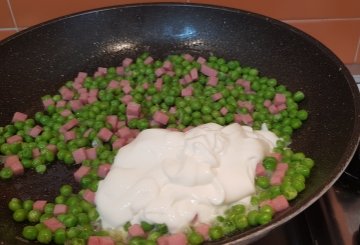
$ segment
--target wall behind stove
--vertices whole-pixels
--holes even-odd
[[[170,2],[174,2],[206,3],[238,8],[266,15],[278,19],[301,29],[321,41],[338,55],[344,63],[351,64],[360,64],[360,0],[250,0],[174,0]],[[68,14],[95,8],[121,4],[145,2],[154,2],[154,0],[0,0],[0,40],[26,28],[44,21],[57,17]],[[165,0],[155,0],[155,2],[169,2]]]

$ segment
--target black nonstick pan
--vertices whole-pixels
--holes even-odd
[[[0,125],[3,126],[9,123],[14,112],[21,111],[32,115],[42,108],[40,98],[44,94],[54,94],[63,83],[74,78],[79,71],[92,73],[100,66],[106,67],[118,65],[124,57],[135,57],[147,50],[153,57],[162,58],[170,54],[190,53],[207,57],[211,54],[228,59],[238,59],[244,65],[258,68],[263,76],[273,77],[293,91],[302,90],[306,95],[306,100],[300,104],[309,112],[309,118],[301,129],[295,133],[291,147],[295,150],[303,152],[315,160],[316,164],[304,192],[291,202],[291,207],[276,216],[272,222],[212,243],[231,243],[250,242],[274,228],[284,223],[300,213],[324,194],[341,174],[352,157],[358,143],[360,131],[359,125],[360,96],[354,80],[344,65],[332,52],[310,36],[282,22],[260,15],[239,10],[201,5],[179,4],[142,4],[114,7],[85,12],[53,20],[25,30],[0,42]],[[38,175],[30,171],[23,176],[0,182],[0,244],[30,244],[18,238],[23,225],[14,222],[6,205],[13,196],[24,199],[54,198],[61,184],[72,182],[72,169],[60,164],[54,164],[45,175]]]

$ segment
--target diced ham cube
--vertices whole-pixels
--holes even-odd
[[[67,117],[73,114],[72,113],[70,110],[66,109],[62,111],[61,110],[60,115],[64,117]]]
[[[87,166],[81,166],[79,169],[74,172],[74,177],[77,182],[80,182],[81,178],[88,174],[90,172],[91,168]]]
[[[124,75],[125,74],[125,70],[124,67],[120,66],[118,67],[116,67],[116,73],[119,75]]]
[[[228,113],[228,109],[226,107],[223,107],[220,109],[220,113],[224,116]]]
[[[276,166],[276,170],[282,171],[286,172],[287,171],[289,166],[288,165],[287,163],[278,163]]]
[[[256,166],[256,171],[255,169],[256,176],[265,176],[266,174],[266,170],[263,165],[264,164],[258,163]]]
[[[172,77],[176,74],[175,73],[174,71],[166,71],[166,73],[164,73],[171,77]]]
[[[104,127],[105,128],[101,128],[97,135],[99,138],[100,139],[105,142],[108,142],[111,138],[113,134],[109,129]]]
[[[12,122],[21,122],[25,121],[28,117],[28,115],[21,112],[15,112],[12,119]]]
[[[273,98],[273,103],[276,105],[285,104],[286,102],[286,97],[285,95],[280,93],[276,93],[274,99]]]
[[[79,72],[77,76],[77,78],[80,78],[85,79],[86,78],[88,74],[85,72]]]
[[[249,114],[235,114],[234,117],[234,121],[238,123],[243,123],[247,125],[251,125],[253,123],[253,119],[251,115]]]
[[[168,60],[164,61],[164,62],[162,67],[167,71],[172,70],[173,66],[171,62]]]
[[[140,104],[134,102],[130,102],[127,104],[126,113],[128,115],[139,117],[140,116],[141,106]]]
[[[42,102],[45,109],[51,105],[55,105],[54,101],[50,98],[43,100]]]
[[[161,123],[159,124],[166,125],[168,123],[169,117],[169,116],[164,113],[160,111],[156,111],[153,116],[153,120],[156,122]]]
[[[209,77],[216,77],[218,72],[218,71],[210,67],[205,64],[202,64],[200,70],[200,72]]]
[[[76,164],[80,164],[82,162],[87,159],[86,152],[85,148],[83,147],[82,147],[78,149],[73,151],[72,154],[73,157]]]
[[[222,98],[222,94],[219,92],[217,93],[216,93],[212,95],[212,99],[213,101],[217,101],[221,99]]]
[[[90,128],[88,129],[83,133],[83,137],[87,138],[87,136],[88,138],[90,134],[93,130],[94,129]]]
[[[135,224],[131,225],[128,229],[128,233],[130,237],[145,237],[146,235],[142,227],[138,224]]]
[[[182,88],[181,95],[181,96],[185,97],[188,96],[192,96],[193,90],[193,88],[189,86],[190,87],[187,87],[183,89]]]
[[[122,89],[125,94],[129,94],[132,90],[132,87],[129,85],[125,85]]]
[[[65,228],[64,224],[61,223],[57,218],[53,217],[51,218],[50,218],[44,221],[43,222],[44,225],[53,232],[54,232],[58,229],[61,228]]]
[[[130,86],[130,81],[128,80],[121,80],[120,83],[120,87]]]
[[[75,126],[78,125],[79,121],[75,118],[74,118],[70,120],[66,123],[60,128],[60,132],[64,132],[71,129]]]
[[[97,98],[96,96],[88,96],[87,101],[88,104],[91,104],[99,100]]]
[[[116,124],[116,129],[119,129],[125,126],[126,126],[126,122],[124,121],[118,121],[117,126]]]
[[[120,138],[116,140],[112,143],[112,148],[116,150],[117,150],[124,146],[125,144],[126,146],[127,138]]]
[[[132,137],[132,133],[130,129],[127,127],[123,127],[119,129],[116,133],[116,135],[120,137],[121,138],[128,138]]]
[[[61,87],[59,91],[64,101],[65,100],[69,100],[73,99],[74,95],[74,92],[70,89],[64,86],[62,87]]]
[[[124,95],[121,99],[121,100],[124,104],[128,104],[131,100],[132,102],[132,96],[130,95]]]
[[[4,167],[6,167],[11,168],[15,175],[18,175],[23,174],[24,170],[24,169],[22,165],[18,156],[16,155],[10,155],[5,158]]]
[[[158,77],[163,76],[161,75],[165,74],[166,70],[162,67],[158,68],[155,70],[155,75]]]
[[[97,72],[98,72],[103,75],[107,73],[107,68],[103,67],[98,67]]]
[[[115,241],[110,237],[102,236],[90,236],[88,239],[87,245],[115,245]]]
[[[85,89],[81,86],[83,85],[78,81],[74,81],[73,86],[74,90],[75,88],[80,94],[80,90],[79,92],[80,89]]]
[[[249,101],[238,101],[237,103],[240,108],[246,108],[249,112],[253,112],[254,108],[254,105]]]
[[[68,209],[68,206],[64,204],[56,204],[54,207],[53,213],[56,217],[58,215],[67,213]]]
[[[84,200],[88,201],[90,203],[94,204],[95,196],[95,192],[92,191],[88,189],[86,189],[83,194],[83,196],[82,196]]]
[[[281,104],[277,106],[277,108],[279,112],[284,110],[288,107],[287,106],[286,104]]]
[[[185,60],[190,61],[190,62],[194,60],[194,57],[192,55],[188,54],[184,54],[183,57]]]
[[[284,210],[288,208],[289,206],[289,204],[287,200],[283,195],[280,195],[271,200],[271,205],[273,209],[277,212],[283,211]]]
[[[142,85],[144,89],[148,89],[149,87],[149,83],[145,82],[146,83],[142,83],[144,84]]]
[[[57,108],[61,108],[66,106],[67,102],[65,100],[61,100],[57,102],[56,105]]]
[[[175,233],[177,234],[172,234],[167,236],[167,241],[168,243],[166,244],[173,245],[187,245],[187,238],[185,234],[183,233]]]
[[[92,88],[91,90],[90,88],[88,95],[91,96],[95,96],[95,98],[98,94],[98,89],[94,88]]]
[[[236,81],[236,85],[237,84],[243,87],[245,91],[246,92],[250,92],[251,90],[251,86],[250,81],[248,81],[243,79],[239,79]]]
[[[206,60],[204,57],[199,56],[197,60],[197,63],[201,64],[205,64]]]
[[[131,63],[132,65],[133,59],[129,58],[125,58],[122,62],[122,66],[124,67],[128,67]]]
[[[190,75],[193,81],[197,80],[198,78],[198,72],[197,68],[193,68],[190,72]]]
[[[169,113],[174,114],[175,114],[177,110],[175,106],[172,106],[171,108],[170,106]]]
[[[277,170],[275,171],[274,171],[270,179],[270,184],[273,185],[280,185],[282,183],[285,173],[282,171]]]
[[[46,147],[47,149],[54,153],[58,152],[57,151],[57,146],[53,144],[48,144]]]
[[[191,74],[186,74],[184,77],[185,83],[187,84],[192,82],[193,81],[191,76],[189,75]]]
[[[111,80],[108,84],[107,88],[110,89],[115,89],[120,88],[120,83],[119,82],[115,80]]]
[[[162,88],[163,82],[162,78],[158,78],[154,84],[155,87],[159,92]]]
[[[152,64],[154,60],[151,56],[149,56],[144,60],[144,64],[147,65]]]
[[[6,142],[9,144],[18,143],[22,142],[23,138],[22,140],[22,136],[18,135],[13,135],[9,137],[6,139]]]
[[[64,137],[64,140],[67,141],[74,140],[76,137],[76,132],[73,130],[69,131],[67,131],[63,133]]]
[[[33,207],[31,207],[35,210],[38,210],[40,212],[44,212],[45,207],[47,203],[47,201],[45,200],[38,200],[33,203]]]
[[[38,148],[33,148],[32,151],[32,156],[34,159],[40,156],[41,154],[40,149]]]
[[[282,160],[282,156],[281,153],[275,152],[273,152],[269,155],[273,157],[279,162]]]
[[[210,225],[208,224],[200,223],[202,224],[198,224],[195,228],[195,231],[201,235],[203,236],[204,240],[208,240],[209,238],[209,233]]]
[[[269,106],[268,109],[271,114],[277,114],[279,111],[276,105],[274,104],[273,104]]]
[[[98,167],[97,174],[98,176],[102,178],[105,178],[108,173],[109,172],[111,168],[111,164],[107,163],[103,164],[102,164]]]
[[[82,108],[83,106],[83,105],[80,100],[71,100],[69,101],[70,105],[70,106],[73,111],[76,111]]]
[[[268,106],[269,108],[272,103],[271,100],[267,99],[263,102],[263,105],[268,108]]]
[[[86,158],[89,160],[95,160],[97,157],[96,148],[92,147],[94,148],[89,148],[85,150],[86,152]]]
[[[212,86],[216,86],[218,83],[218,78],[214,76],[210,76],[208,80],[207,85]]]
[[[118,117],[115,115],[108,115],[106,118],[106,122],[110,124],[112,128],[112,129],[116,129],[118,121]]]

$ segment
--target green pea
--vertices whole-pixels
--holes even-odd
[[[256,177],[255,181],[256,185],[264,189],[267,189],[270,185],[270,181],[268,177],[266,176],[260,176]]]
[[[22,222],[26,220],[27,219],[27,215],[28,213],[25,209],[21,208],[22,209],[18,209],[14,211],[13,215],[13,219],[17,222]]]
[[[38,235],[38,231],[36,227],[34,226],[25,226],[22,231],[22,235],[25,239],[29,240],[33,241],[31,240],[36,240]]]
[[[45,244],[49,244],[52,240],[52,234],[51,230],[47,228],[42,228],[44,229],[39,230],[37,237],[37,240],[41,243]]]
[[[223,228],[220,226],[212,226],[211,228],[210,226],[209,232],[209,236],[211,239],[212,240],[217,240],[223,237],[224,235]]]
[[[8,206],[11,211],[15,211],[22,208],[22,201],[20,199],[16,198],[12,198],[8,204]]]
[[[272,218],[272,215],[266,212],[260,212],[258,217],[257,218],[257,222],[261,225],[262,225],[266,224],[270,222]]]
[[[53,238],[55,244],[64,244],[66,240],[66,233],[65,229],[59,228],[61,229],[57,229],[54,233]]]
[[[293,97],[294,101],[298,102],[302,101],[305,97],[304,93],[300,91],[298,91],[294,93]]]
[[[204,242],[204,238],[198,233],[194,231],[191,232],[187,235],[188,241],[191,245],[195,245],[202,244]]]
[[[41,216],[41,212],[37,210],[30,210],[27,215],[27,218],[29,221],[30,222],[36,223],[39,222]]]
[[[263,161],[263,165],[266,170],[274,171],[276,169],[277,161],[274,157],[265,157]]]
[[[237,215],[235,222],[236,223],[236,227],[241,230],[242,230],[246,229],[249,225],[247,216],[243,214],[239,215]]]
[[[71,185],[65,184],[67,185],[63,185],[60,189],[60,194],[65,197],[67,197],[71,195],[72,194],[72,190],[73,190]]]
[[[1,169],[0,172],[0,178],[6,180],[12,178],[13,174],[13,173],[12,169],[8,167],[5,167]]]

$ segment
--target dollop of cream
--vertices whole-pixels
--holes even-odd
[[[210,223],[217,216],[223,213],[226,208],[235,203],[241,203],[248,204],[251,195],[255,193],[254,181],[256,164],[272,151],[278,138],[264,127],[260,130],[256,131],[247,126],[241,126],[235,123],[224,127],[213,123],[209,123],[194,128],[184,133],[162,129],[150,129],[142,131],[134,141],[119,150],[110,171],[104,180],[100,181],[95,200],[103,228],[108,229],[120,229],[126,222],[137,223],[144,221],[151,223],[165,223],[168,227],[170,232],[179,232],[194,222]]]

